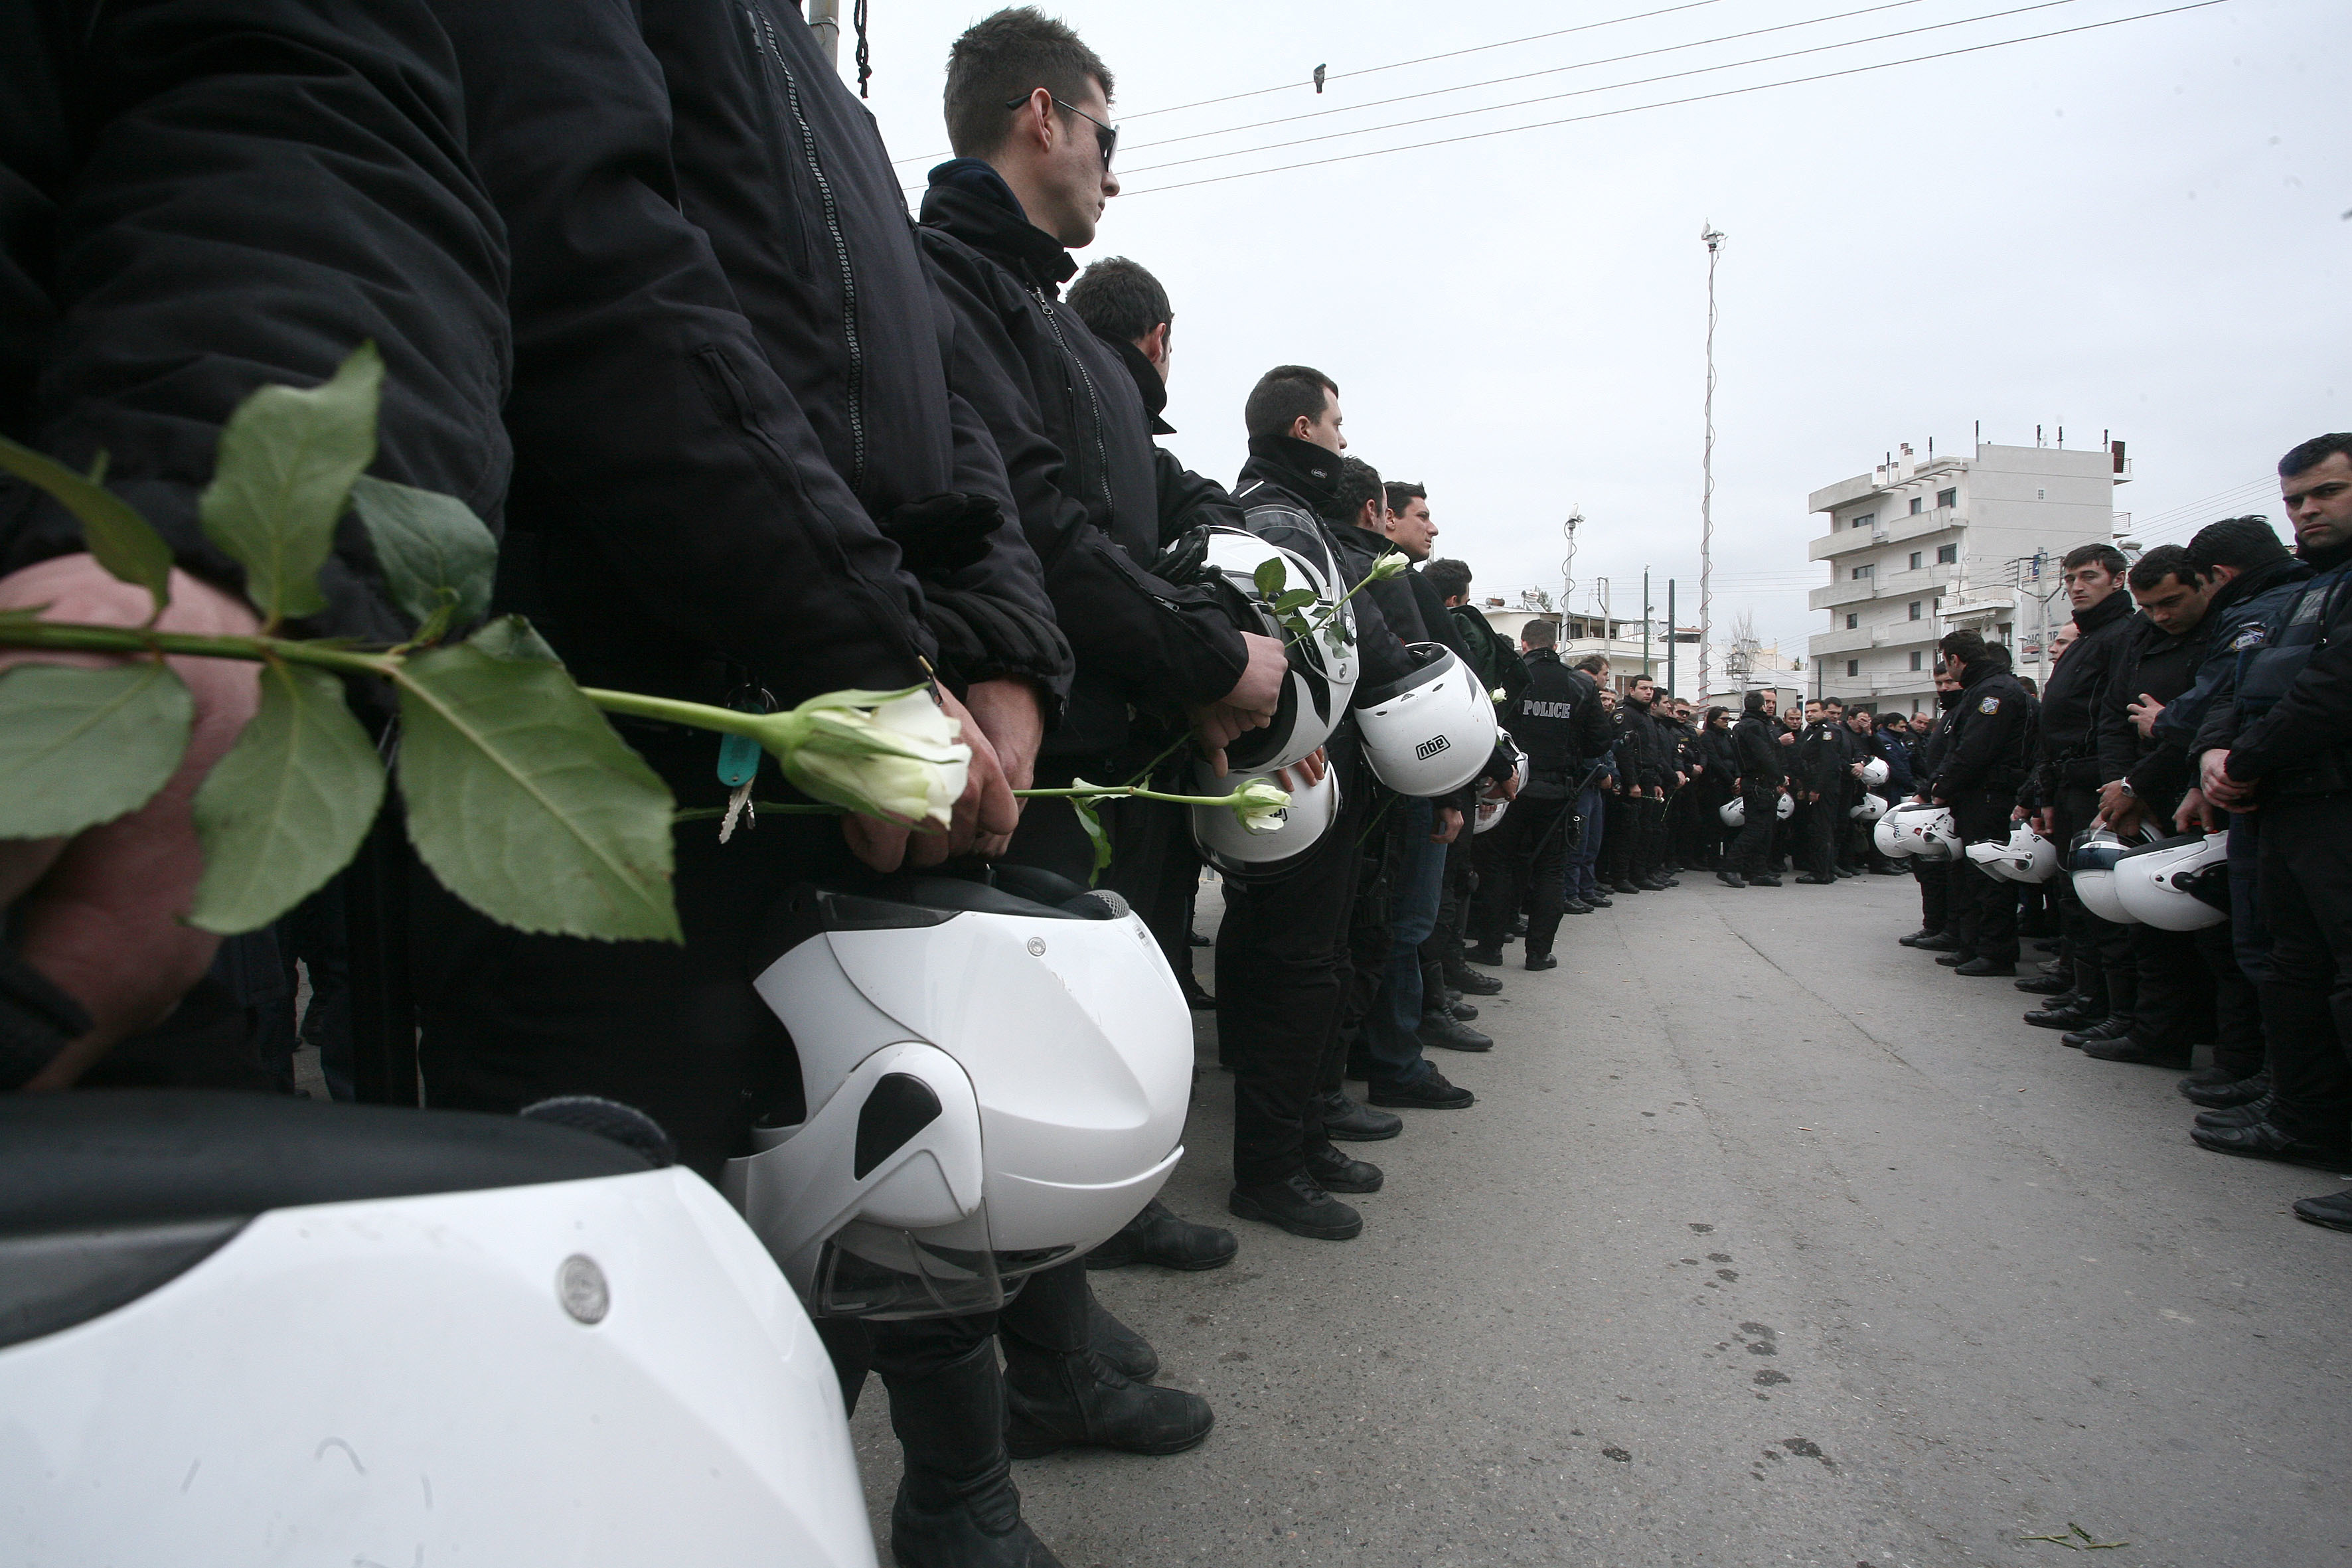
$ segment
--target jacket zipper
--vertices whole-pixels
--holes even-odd
[[[1041,288],[1032,282],[1027,288],[1040,308],[1066,360],[1073,366],[1086,392],[1093,421],[1094,444],[1097,460],[1097,479],[1105,507],[1104,532],[1110,535],[1117,521],[1109,485],[1107,450],[1103,437],[1103,416],[1094,383],[1081,360],[1071,350],[1060,331],[1056,313]]]
[[[864,365],[857,318],[856,281],[833,187],[817,155],[814,135],[803,112],[796,79],[782,55],[772,24],[763,12],[747,6],[746,15],[753,29],[755,47],[765,52],[782,77],[789,110],[799,133],[803,155],[817,188],[842,280],[843,293],[842,317],[847,357],[847,409],[852,444],[851,489],[861,489],[867,454],[862,406]]]

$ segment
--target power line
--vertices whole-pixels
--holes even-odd
[[[2101,29],[2229,3],[2225,0],[2192,0],[2188,4],[2046,33],[1959,47],[1920,56],[1670,100],[1415,142],[1181,182],[1124,194],[1130,197],[1429,148],[1729,98],[1790,86],[1802,85]]]
[[[1859,9],[1590,60],[1352,104],[1133,144],[1131,152],[1334,115],[1359,112],[1366,109],[1424,99],[1706,47],[1712,45],[1839,21],[1920,4],[1923,0],[1890,0]],[[1520,102],[1546,101],[1539,98]]]
[[[1643,85],[1649,85],[1798,58],[2076,4],[2078,0],[2035,0],[2034,4],[1884,34],[1633,79],[1579,89],[1403,121],[1396,121],[1179,160],[1128,171],[1136,174],[1353,136],[1436,122],[1470,115],[1499,111]]]
[[[1325,76],[1326,83],[1477,53],[1666,16],[1720,3],[1722,0],[1686,0],[1683,3],[1658,9],[1442,53]],[[1186,103],[1120,115],[1121,126],[1138,120],[1307,87],[1309,80],[1302,79],[1255,89],[1250,89]],[[951,155],[945,153],[893,160],[893,167]]]

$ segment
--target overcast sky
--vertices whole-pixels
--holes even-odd
[[[1241,403],[1264,368],[1303,361],[1338,381],[1352,448],[1388,476],[1425,482],[1445,552],[1471,562],[1482,593],[1560,586],[1561,521],[1579,506],[1576,606],[1606,577],[1616,614],[1635,614],[1645,565],[1663,617],[1667,576],[1682,580],[1681,620],[1696,622],[1706,219],[1729,236],[1718,276],[1715,623],[1717,638],[1743,609],[1790,652],[1828,625],[1803,599],[1827,574],[1807,562],[1807,491],[1869,468],[1899,442],[1966,453],[1978,420],[1988,441],[2126,439],[2137,474],[2117,499],[2149,543],[2276,499],[2263,484],[2279,452],[2306,436],[2351,425],[2345,253],[2352,244],[2352,97],[2343,83],[2352,11],[2342,0],[2236,0],[2057,37],[1729,97],[1176,189],[1179,183],[1779,81],[2165,10],[2181,0],[2062,0],[1987,21],[2021,0],[1709,0],[1636,21],[1678,0],[1486,5],[1076,1],[1042,7],[1076,26],[1116,73],[1123,194],[1087,253],[1134,257],[1167,284],[1177,317],[1169,445],[1191,466],[1229,483],[1244,455]],[[873,107],[910,186],[943,149],[938,97],[947,46],[988,5],[872,0]],[[1588,89],[1919,28],[1913,35],[1596,92]],[[1398,128],[1163,168],[1175,161],[1391,123]],[[1401,102],[1385,100],[1533,72],[1548,74]],[[1149,112],[1278,86],[1222,104]]]

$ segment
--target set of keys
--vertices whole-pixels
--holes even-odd
[[[747,827],[757,828],[757,811],[750,799],[763,752],[758,742],[747,736],[729,734],[722,737],[717,766],[718,780],[730,791],[719,835],[720,844],[729,842],[740,818]],[[775,711],[775,700],[768,690],[746,686],[730,695],[724,705],[734,710],[763,714]]]

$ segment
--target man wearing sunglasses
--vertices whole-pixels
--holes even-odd
[[[1015,508],[1077,665],[1067,707],[1037,756],[1037,784],[1128,778],[1159,764],[1191,771],[1180,748],[1189,729],[1207,757],[1273,717],[1288,666],[1278,641],[1239,631],[1205,587],[1175,585],[1150,574],[1161,545],[1159,476],[1148,408],[1123,358],[1062,302],[1059,289],[1077,269],[1067,249],[1089,245],[1118,181],[1111,172],[1110,71],[1071,29],[1028,8],[1003,10],[972,26],[950,49],[944,111],[955,158],[933,169],[921,205],[922,245],[953,319],[950,384],[977,412],[1003,458]],[[1131,1381],[1100,1358],[1082,1261],[1035,1274],[1002,1321],[1013,1454],[1019,1457],[1077,1444],[1169,1454],[1205,1437],[1212,1415],[1197,1395]],[[1114,857],[1104,879],[1139,909],[1152,908],[1171,858],[1168,836],[1185,832],[1182,808],[1130,800],[1102,810]],[[1024,811],[1006,858],[1086,883],[1095,872],[1095,849],[1074,814],[1055,802]],[[1140,1258],[1181,1269],[1216,1267],[1236,1251],[1231,1234],[1150,1209],[1123,1238]]]

